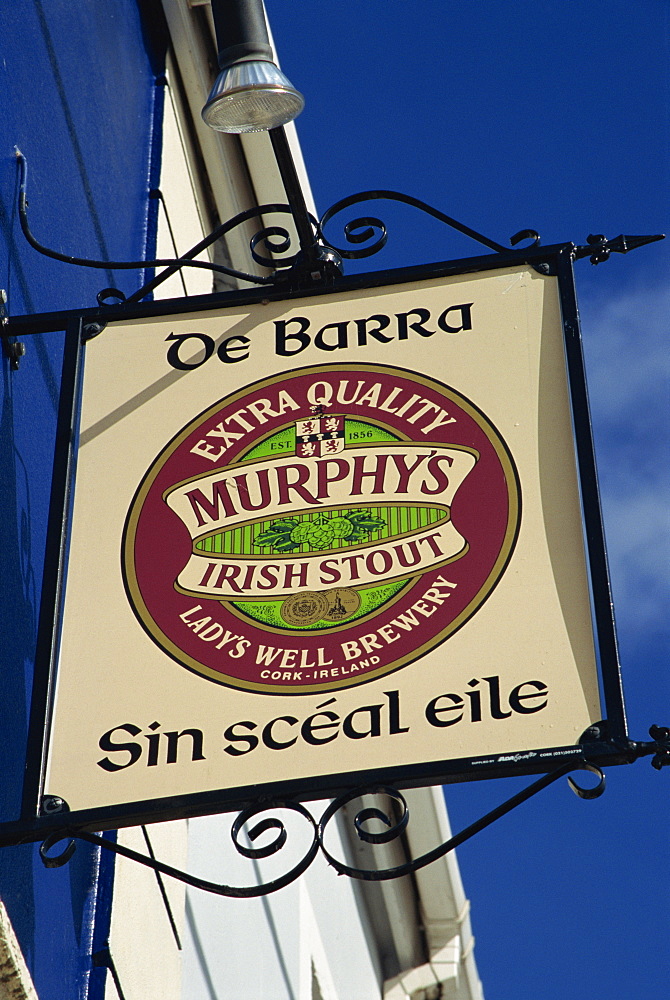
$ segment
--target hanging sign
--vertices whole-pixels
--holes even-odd
[[[150,315],[112,322],[85,347],[79,444],[57,678],[44,792],[64,799],[75,813],[104,809],[106,826],[179,802],[174,814],[232,807],[263,790],[313,797],[376,777],[422,784],[448,777],[547,769],[558,753],[577,753],[580,734],[603,716],[597,670],[559,281],[523,263],[458,274],[365,287],[363,279],[335,291],[282,299],[251,293],[229,305]]]

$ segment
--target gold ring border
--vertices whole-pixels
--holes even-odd
[[[501,464],[508,487],[509,506],[506,530],[497,559],[484,583],[475,596],[463,610],[447,627],[411,652],[389,664],[367,672],[360,678],[345,678],[322,684],[305,685],[298,689],[259,684],[222,674],[183,652],[156,624],[145,605],[135,574],[133,554],[138,520],[145,499],[158,473],[168,459],[190,434],[195,426],[204,422],[225,404],[229,405],[257,390],[310,374],[323,374],[325,365],[313,365],[264,378],[220,399],[198,415],[172,439],[156,458],[145,475],[132,501],[124,528],[122,544],[122,573],[128,596],[141,625],[154,641],[173,659],[189,670],[225,686],[256,693],[290,696],[306,695],[356,686],[394,672],[421,657],[451,636],[482,606],[500,579],[512,554],[520,528],[521,501],[519,477],[507,445],[489,418],[465,397],[437,380],[398,366],[359,363],[355,366],[357,371],[392,375],[399,372],[404,377],[435,391],[435,386],[469,415],[484,432],[495,450]],[[325,367],[329,374],[338,368],[347,369],[351,364],[343,362]]]

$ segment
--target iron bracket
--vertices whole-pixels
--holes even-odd
[[[311,842],[301,858],[283,876],[254,886],[235,886],[210,882],[172,867],[92,832],[64,827],[48,836],[40,846],[40,855],[45,867],[61,867],[71,859],[78,839],[121,855],[193,887],[218,895],[239,898],[259,897],[281,889],[297,879],[320,852],[338,874],[365,881],[385,881],[414,873],[444,856],[562,777],[567,777],[570,788],[583,800],[594,800],[606,790],[603,770],[589,758],[598,756],[597,744],[588,742],[599,739],[600,729],[596,725],[585,731],[583,753],[547,773],[448,840],[420,857],[388,869],[363,869],[348,865],[333,855],[325,845],[326,830],[333,817],[351,802],[369,795],[376,796],[373,804],[362,803],[353,817],[353,825],[359,839],[371,845],[386,844],[402,836],[409,825],[409,808],[401,792],[391,786],[381,785],[352,789],[332,800],[318,820],[302,804],[291,799],[259,800],[239,813],[232,824],[231,835],[235,848],[241,856],[255,861],[278,853],[287,842],[288,834],[283,820],[275,815],[259,816],[278,810],[288,810],[301,816],[311,832]],[[670,727],[651,726],[652,742],[608,741],[607,746],[629,762],[653,754],[652,766],[658,770],[670,763]],[[593,787],[582,787],[570,774],[575,771],[588,771],[599,779]],[[272,840],[263,846],[247,846],[240,841],[244,830],[251,845],[264,834],[272,833]],[[56,797],[50,797],[49,811],[67,811],[67,804]],[[59,855],[53,856],[48,852],[63,839],[69,841]],[[382,808],[380,797],[384,797],[388,804]],[[378,823],[377,829],[370,829],[369,823]]]
[[[107,270],[165,268],[127,298],[118,289],[106,288],[98,294],[98,303],[103,306],[110,297],[130,303],[141,301],[166,279],[184,267],[196,267],[222,273],[254,284],[288,288],[297,291],[332,285],[343,272],[343,259],[361,259],[378,253],[386,244],[388,237],[387,226],[375,215],[364,215],[349,221],[343,228],[346,246],[338,246],[324,237],[324,229],[334,216],[361,202],[379,200],[399,202],[417,209],[497,253],[509,253],[508,248],[418,199],[392,190],[370,190],[349,196],[335,203],[317,220],[309,213],[285,131],[280,126],[269,133],[288,203],[262,205],[242,212],[219,226],[178,258],[135,261],[100,261],[60,253],[42,245],[31,232],[27,215],[27,162],[23,152],[14,147],[20,174],[18,200],[18,215],[22,231],[29,244],[43,255],[66,263]],[[284,226],[263,227],[250,239],[250,251],[253,262],[274,271],[268,276],[248,273],[208,261],[194,258],[241,223],[272,213],[284,213],[291,217],[300,250],[291,253],[293,236]],[[663,239],[664,235],[642,236],[622,236],[609,240],[602,234],[587,236],[587,246],[571,246],[574,259],[589,256],[593,265],[607,260],[612,252],[627,253],[640,246]],[[525,252],[540,245],[540,236],[534,229],[522,229],[508,241],[513,248],[525,239],[532,242],[518,249],[519,260],[523,261]],[[10,344],[4,347],[15,368],[23,351],[18,345]],[[547,263],[533,263],[533,267],[541,274],[549,273]],[[265,254],[257,250],[262,244]]]

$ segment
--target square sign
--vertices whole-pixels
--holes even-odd
[[[396,271],[384,286],[375,275],[316,294],[273,298],[254,292],[189,312],[188,302],[153,304],[151,313],[112,322],[85,346],[80,432],[57,675],[42,790],[104,828],[128,822],[233,808],[263,793],[315,797],[381,777],[407,785],[551,769],[559,754],[579,754],[580,735],[603,718],[590,586],[564,329],[565,280],[524,262],[497,266],[487,258],[487,270],[415,277]]]

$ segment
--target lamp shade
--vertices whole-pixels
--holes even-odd
[[[298,116],[304,107],[304,98],[272,62],[263,60],[248,60],[233,63],[223,68],[217,78],[202,112],[203,119],[207,125],[216,130],[229,133],[243,133],[265,131],[286,124]]]

